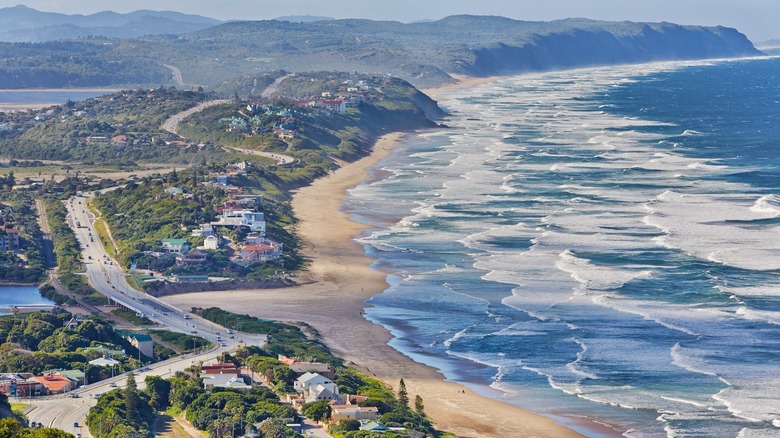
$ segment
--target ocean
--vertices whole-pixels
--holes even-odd
[[[408,136],[393,154],[374,169],[375,178],[349,191],[345,209],[356,219],[372,226],[359,240],[376,260],[374,268],[387,274],[390,288],[368,300],[367,318],[387,327],[395,337],[390,345],[415,359],[441,369],[448,379],[463,382],[480,393],[554,418],[590,437],[602,434],[587,424],[607,424],[629,437],[780,437],[780,58],[723,61],[663,63],[524,75],[440,96],[441,105],[451,113],[444,128]]]

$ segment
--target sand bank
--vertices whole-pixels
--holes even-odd
[[[53,106],[60,105],[60,103],[0,103],[0,112],[13,112],[18,111],[37,110]]]
[[[442,94],[454,91],[466,89],[508,78],[509,76],[472,77],[463,75],[450,74],[451,77],[457,81],[455,82],[438,87],[421,90],[426,94],[435,100],[438,100]]]
[[[301,286],[276,290],[235,291],[193,293],[162,298],[180,308],[218,306],[226,310],[281,321],[305,321],[317,329],[328,347],[337,355],[370,372],[392,386],[397,386],[398,380],[403,378],[412,399],[419,393],[423,398],[427,412],[438,428],[466,437],[563,437],[579,435],[548,418],[478,395],[462,385],[445,381],[442,375],[434,368],[415,362],[387,345],[392,336],[385,328],[367,321],[362,315],[366,299],[386,289],[385,275],[368,268],[372,260],[365,256],[364,248],[352,239],[364,232],[365,226],[352,221],[341,210],[346,190],[357,185],[369,176],[366,170],[388,156],[402,134],[395,133],[384,136],[377,142],[371,155],[356,162],[348,164],[331,174],[298,191],[293,198],[293,207],[299,220],[298,233],[305,243],[305,253],[312,261],[309,271],[301,280]]]

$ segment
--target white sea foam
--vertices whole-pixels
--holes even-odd
[[[657,425],[630,423],[635,436],[686,434],[708,436],[707,429],[686,431],[686,424],[739,423],[741,418],[775,421],[770,409],[779,405],[774,369],[768,364],[741,361],[760,340],[761,333],[779,320],[776,313],[756,306],[754,298],[768,299],[780,295],[780,287],[768,279],[780,265],[780,230],[769,220],[780,215],[778,196],[759,193],[744,184],[723,182],[717,179],[734,172],[730,161],[685,157],[689,145],[709,135],[680,124],[672,139],[649,131],[660,122],[593,111],[584,97],[606,92],[628,75],[679,68],[678,63],[629,67],[622,70],[598,69],[530,75],[475,90],[468,100],[449,100],[445,105],[463,115],[479,115],[480,121],[465,121],[455,116],[446,134],[421,136],[420,151],[412,151],[399,166],[385,165],[392,177],[373,186],[384,204],[398,203],[407,214],[385,234],[377,230],[361,241],[392,251],[417,251],[439,257],[424,274],[407,276],[401,286],[413,288],[429,277],[461,279],[468,274],[456,265],[470,257],[485,280],[512,285],[512,294],[500,301],[513,316],[504,318],[492,333],[508,345],[550,343],[550,351],[540,355],[532,348],[495,354],[461,350],[470,331],[453,320],[453,331],[438,334],[453,356],[503,369],[496,376],[495,387],[511,387],[509,370],[522,369],[543,376],[551,388],[605,405],[658,411]],[[750,271],[733,283],[718,267],[712,275],[684,275],[674,264],[678,258],[709,266],[708,260]],[[472,316],[487,325],[502,314],[481,306]],[[611,378],[630,378],[645,373],[647,381],[636,379],[637,385],[614,385]],[[462,294],[454,284],[451,295]],[[499,306],[491,294],[491,306]]]
[[[780,214],[780,196],[773,194],[765,195],[759,198],[750,209],[755,212],[762,213],[766,213],[771,214],[776,216]]]

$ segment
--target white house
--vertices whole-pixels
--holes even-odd
[[[341,403],[338,386],[328,378],[316,373],[305,373],[294,382],[294,387],[304,398],[306,402],[325,400],[334,400]]]
[[[191,234],[195,237],[202,237],[213,236],[214,234],[214,230],[211,224],[207,223],[206,224],[202,224],[201,223],[200,228],[194,229],[193,230]]]
[[[318,384],[318,385],[309,387],[303,394],[306,402],[311,402],[325,400],[332,400],[341,403],[341,399],[338,392],[338,387],[334,384]]]
[[[201,376],[203,380],[204,389],[207,389],[215,387],[238,389],[242,390],[247,389],[251,389],[252,386],[245,384],[242,377],[238,377],[234,374],[202,374]]]
[[[346,111],[346,103],[342,100],[323,100],[321,101],[317,101],[314,106],[318,108],[325,109],[342,113]]]
[[[189,243],[184,239],[163,239],[161,242],[163,247],[167,252],[172,253],[178,253],[187,252],[189,249]]]
[[[120,364],[121,362],[111,358],[99,358],[88,362],[90,363],[89,364],[97,366],[112,366]]]
[[[211,226],[240,227],[248,227],[252,231],[263,233],[265,233],[266,226],[263,213],[250,210],[237,210],[227,209],[222,211],[222,215],[215,222],[211,222]]]
[[[208,250],[214,250],[218,249],[219,245],[219,238],[213,235],[208,235],[210,236],[205,237],[203,247],[203,249]]]
[[[294,383],[294,389],[299,392],[302,392],[306,390],[311,386],[315,386],[321,384],[333,384],[332,380],[317,373],[307,372],[296,379]]]

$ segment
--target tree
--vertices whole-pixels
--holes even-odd
[[[336,429],[343,431],[358,431],[361,425],[360,421],[352,419],[345,419],[347,420],[342,420],[337,424]]]
[[[419,394],[415,396],[415,401],[414,403],[416,412],[421,415],[425,415],[424,412],[424,406],[422,397]]]
[[[409,398],[405,384],[404,380],[401,378],[399,382],[398,397],[398,402],[399,408],[404,409],[409,409]]]
[[[171,383],[159,376],[147,376],[145,379],[146,387],[146,391],[150,396],[152,405],[155,409],[162,410],[168,406],[171,387]]]
[[[320,400],[315,402],[305,403],[302,407],[302,412],[305,416],[314,420],[322,422],[327,421],[331,414],[331,406],[329,400]]]
[[[138,392],[137,385],[135,381],[135,376],[132,372],[128,374],[126,386],[124,390],[124,394],[126,409],[126,419],[132,424],[138,423],[141,419],[139,410],[141,401]]]

